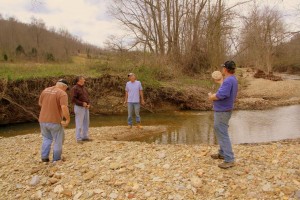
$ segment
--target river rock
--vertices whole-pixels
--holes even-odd
[[[202,180],[200,178],[196,177],[192,177],[191,179],[191,183],[193,187],[198,188],[202,186]]]
[[[120,168],[121,167],[119,163],[114,162],[110,164],[109,167],[110,169],[115,170]]]
[[[170,167],[170,165],[168,164],[166,164],[164,165],[163,166],[164,169],[169,169]]]
[[[54,189],[54,191],[53,189],[54,193],[62,193],[64,189],[61,185],[57,185]]]
[[[39,190],[35,193],[35,198],[38,199],[42,199],[42,192],[43,191]]]
[[[89,180],[95,176],[95,173],[92,171],[89,172],[83,175],[83,179],[86,181]]]
[[[72,191],[68,189],[64,189],[62,192],[62,194],[68,197],[72,197]]]
[[[114,199],[118,198],[118,194],[113,192],[114,193],[112,193],[108,196],[112,199]]]
[[[59,180],[56,178],[52,178],[48,179],[48,180],[50,184],[54,184],[58,182]]]
[[[74,200],[79,200],[79,199],[82,195],[83,193],[82,192],[78,192],[78,194],[77,192],[73,199]]]
[[[30,182],[31,187],[32,186],[36,186],[40,181],[40,177],[38,175],[34,175],[36,176],[33,176]]]

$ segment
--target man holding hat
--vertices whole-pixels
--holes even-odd
[[[49,162],[49,156],[52,143],[54,139],[53,152],[53,161],[61,160],[62,148],[63,143],[64,139],[64,131],[63,127],[65,127],[69,124],[70,120],[68,105],[68,97],[66,91],[68,88],[68,83],[65,79],[61,79],[57,81],[56,86],[46,88],[41,94],[39,98],[39,104],[41,108],[39,119],[40,126],[43,139],[41,152],[41,156],[42,162]]]
[[[237,94],[238,90],[238,81],[234,75],[236,66],[234,61],[227,61],[221,66],[223,67],[222,72],[225,76],[224,82],[218,90],[216,94],[209,94],[209,100],[213,101],[214,106],[214,130],[218,140],[220,146],[219,153],[210,156],[214,159],[221,159],[225,161],[219,165],[220,168],[225,169],[233,167],[235,165],[234,160],[234,154],[232,150],[232,147],[228,132],[229,123]]]
[[[135,113],[137,126],[138,128],[142,128],[140,124],[141,122],[140,113],[139,115],[140,109],[140,100],[142,105],[145,105],[143,93],[143,89],[140,81],[136,80],[136,77],[134,73],[129,73],[128,76],[129,80],[126,84],[125,91],[125,100],[124,104],[127,104],[128,106],[128,128],[132,128],[133,122],[132,118],[133,112],[134,109]]]

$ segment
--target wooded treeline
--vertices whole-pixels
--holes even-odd
[[[77,55],[79,53],[83,53],[90,56],[101,50],[98,47],[85,43],[79,38],[69,33],[68,30],[64,29],[55,30],[54,28],[48,29],[45,23],[40,19],[32,18],[31,23],[29,24],[22,23],[12,17],[5,19],[0,15],[0,61],[10,61],[27,60],[40,62],[49,61],[69,61],[73,55]]]
[[[290,66],[300,68],[300,55],[296,53],[300,51],[300,44],[294,42],[299,40],[299,34],[288,32],[287,26],[284,21],[282,13],[274,6],[260,6],[252,1],[241,1],[234,5],[227,5],[227,1],[221,0],[114,0],[110,8],[112,15],[121,22],[134,37],[133,41],[127,48],[137,47],[145,52],[149,52],[165,59],[168,59],[181,64],[186,72],[192,73],[205,71],[218,68],[226,59],[232,59],[236,60],[239,66],[252,67],[258,68],[269,72],[273,71],[274,66],[278,69]],[[250,14],[243,16],[238,12],[240,5],[249,4],[248,9]],[[121,45],[115,45],[117,40],[115,39],[107,42],[112,47]],[[125,41],[122,36],[122,41]]]

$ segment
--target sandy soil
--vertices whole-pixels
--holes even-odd
[[[127,129],[123,131],[123,127],[104,127],[90,130],[94,141],[81,144],[77,144],[74,139],[74,130],[67,130],[65,143],[63,148],[65,161],[45,164],[40,162],[41,135],[29,135],[10,138],[0,138],[0,199],[98,199],[136,199],[161,200],[168,199],[172,200],[201,199],[295,199],[300,196],[300,140],[286,141],[255,145],[235,145],[234,150],[236,157],[236,167],[225,171],[216,166],[222,161],[210,159],[210,154],[217,152],[217,146],[197,145],[165,145],[149,144],[137,142],[109,141],[104,139],[111,139],[112,135],[120,137],[129,133]],[[151,127],[145,127],[139,134],[148,134],[148,131],[161,130]],[[135,135],[138,130],[133,130]]]
[[[265,109],[278,106],[292,105],[296,104],[300,104],[300,80],[294,80],[272,81],[264,79],[257,79],[253,78],[253,72],[247,72],[245,68],[243,71],[243,77],[239,77],[246,81],[247,85],[243,87],[240,87],[239,96],[236,106],[237,109]]]

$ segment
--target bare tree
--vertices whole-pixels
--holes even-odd
[[[244,65],[249,66],[253,66],[257,68],[271,72],[272,70],[274,58],[276,54],[276,50],[278,46],[284,42],[284,30],[285,30],[281,15],[279,11],[273,8],[268,7],[260,8],[255,4],[249,17],[244,17],[244,26],[242,30],[242,37],[240,41],[243,52],[240,57]]]

